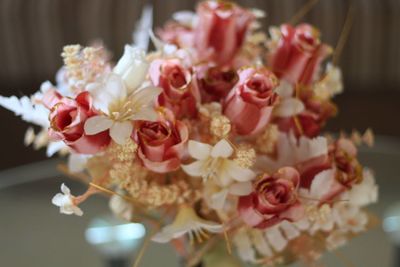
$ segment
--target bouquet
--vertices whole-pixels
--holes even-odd
[[[0,104],[38,127],[40,131],[29,128],[24,142],[38,148],[47,147],[47,155],[68,155],[68,165],[64,171],[88,184],[87,192],[75,197],[66,185],[61,184],[61,191],[51,201],[62,213],[82,216],[80,204],[94,194],[105,194],[111,197],[109,206],[116,215],[129,221],[150,223],[152,229],[146,239],[162,243],[171,242],[190,267],[206,260],[205,255],[218,251],[233,259],[237,257],[244,262],[261,265],[273,265],[301,261],[311,264],[326,250],[332,250],[342,245],[352,236],[368,229],[370,217],[363,207],[377,201],[377,189],[372,171],[362,166],[357,158],[357,145],[373,143],[373,132],[342,134],[337,138],[321,134],[322,127],[338,111],[331,99],[342,90],[341,69],[328,61],[334,49],[321,41],[319,30],[308,24],[271,26],[268,34],[261,32],[257,20],[265,15],[262,11],[246,9],[233,3],[218,1],[206,1],[199,4],[195,13],[185,11],[174,14],[174,19],[150,35],[156,50],[148,53],[135,46],[127,45],[121,58],[114,64],[105,48],[99,45],[84,47],[73,45],[65,46],[62,55],[65,64],[58,72],[55,85],[45,81],[37,93],[29,97],[0,97]]]

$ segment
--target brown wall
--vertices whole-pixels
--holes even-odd
[[[198,1],[192,0],[153,0],[149,1],[129,0],[0,0],[0,95],[19,95],[32,93],[38,89],[41,81],[53,78],[54,73],[61,65],[60,53],[63,45],[73,43],[87,44],[95,39],[101,39],[114,53],[115,57],[120,56],[124,44],[131,41],[131,32],[144,4],[152,3],[154,7],[155,26],[159,26],[169,18],[174,11],[182,9],[192,9]],[[349,39],[340,62],[345,75],[347,94],[337,99],[342,106],[342,114],[330,124],[330,129],[346,128],[374,126],[378,133],[400,135],[400,129],[385,117],[385,114],[400,115],[399,101],[400,91],[400,0],[353,0],[356,9],[354,23]],[[0,133],[1,156],[0,169],[31,161],[43,157],[44,152],[34,152],[22,146],[22,139],[26,124],[21,122],[10,113],[2,110],[0,114],[3,129]],[[320,26],[325,42],[335,44],[341,31],[350,0],[321,0],[303,20]],[[267,18],[263,20],[263,28],[287,21],[307,1],[303,0],[244,0],[238,2],[245,6],[261,8],[267,12]]]

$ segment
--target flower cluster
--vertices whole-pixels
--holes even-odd
[[[211,235],[232,240],[241,259],[250,263],[268,264],[277,259],[315,257],[320,248],[299,251],[300,243],[308,245],[314,239],[325,249],[334,249],[354,234],[367,229],[369,219],[363,207],[377,201],[377,189],[372,172],[362,166],[357,158],[357,146],[364,142],[370,144],[373,136],[369,130],[364,137],[359,133],[334,139],[320,134],[323,126],[337,111],[331,99],[342,90],[341,71],[328,61],[332,48],[321,41],[319,30],[309,24],[272,26],[268,37],[259,31],[257,19],[264,15],[261,10],[250,10],[225,1],[204,1],[198,5],[196,13],[180,12],[152,37],[157,51],[147,52],[127,44],[123,56],[114,64],[103,47],[67,46],[63,54],[65,65],[60,71],[55,86],[48,81],[31,98],[1,97],[0,104],[43,129],[37,136],[31,128],[26,136],[27,143],[39,143],[48,147],[48,155],[60,152],[69,154],[69,174],[83,173],[90,181],[89,191],[75,198],[63,183],[62,192],[54,197],[53,203],[60,207],[60,213],[82,215],[79,205],[90,195],[103,192],[114,195],[110,205],[115,214],[130,220],[149,220],[157,210],[162,215],[155,222],[163,227],[151,238],[157,242],[172,242],[183,256],[190,257],[202,242]],[[194,242],[194,247],[184,246],[188,240]]]

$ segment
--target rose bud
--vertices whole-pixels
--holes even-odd
[[[150,170],[159,173],[164,173],[176,170],[180,167],[182,156],[183,158],[186,152],[186,146],[189,135],[188,127],[181,121],[173,119],[171,114],[166,109],[167,115],[154,122],[146,121],[142,121],[137,123],[134,134],[134,138],[138,145],[138,156],[142,162],[143,165]]]
[[[163,89],[163,93],[160,94],[158,98],[158,105],[166,107],[173,111],[173,112],[177,118],[188,117],[194,117],[197,113],[197,104],[200,100],[200,96],[197,87],[192,85],[192,74],[190,69],[185,67],[179,59],[157,59],[152,62],[149,71],[151,81],[154,85]]]
[[[75,151],[82,154],[94,154],[100,151],[110,143],[110,139],[108,131],[104,131],[94,135],[86,135],[84,132],[84,125],[87,119],[98,114],[98,113],[92,106],[92,101],[89,93],[85,91],[77,95],[75,99],[71,99],[63,97],[54,91],[48,91],[43,100],[46,107],[47,107],[51,110],[50,115],[51,128],[49,130],[50,137],[56,140],[61,140]]]
[[[281,36],[277,43],[277,47],[269,53],[268,60],[272,69],[277,76],[293,84],[299,84],[309,85],[315,80],[321,63],[327,56],[331,54],[332,50],[328,45],[321,43],[319,30],[308,24],[301,24],[296,27],[287,24],[281,25]]]
[[[269,121],[273,107],[277,100],[277,95],[274,90],[278,84],[278,81],[273,73],[264,68],[247,68],[245,69],[239,70],[239,81],[227,96],[223,105],[223,112],[231,121],[239,135],[252,135],[261,132]]]
[[[280,169],[271,176],[265,175],[254,185],[254,190],[250,195],[240,197],[238,204],[238,212],[245,223],[255,228],[264,229],[272,226],[284,220],[293,221],[300,220],[304,212],[303,208],[297,197],[297,190],[299,185],[300,179],[299,173],[292,167],[285,167]]]
[[[197,10],[198,17],[199,17],[197,25],[194,31],[194,44],[201,59],[210,59],[219,64],[225,64],[230,62],[240,50],[244,41],[248,29],[251,22],[255,19],[253,14],[248,10],[242,8],[234,4],[221,1],[206,1],[199,4]]]
[[[222,99],[224,99],[229,92],[239,80],[237,73],[234,69],[226,67],[219,67],[206,64],[197,67],[196,72],[196,79],[198,87],[202,97],[202,102],[206,103],[214,101],[218,102]]]
[[[362,167],[357,158],[357,149],[353,142],[345,138],[341,138],[336,141],[330,150],[330,154],[334,161],[337,173],[336,176],[337,180],[343,185],[348,188],[351,188],[352,185],[360,183],[363,179],[362,171]]]
[[[189,26],[178,23],[179,22],[172,21],[172,22],[165,23],[167,24],[162,28],[157,30],[157,35],[162,41],[166,43],[175,45],[180,48],[193,47],[193,44],[194,34],[192,30]]]
[[[123,56],[119,60],[116,66],[114,67],[113,72],[121,76],[124,81],[129,93],[131,92],[139,87],[147,74],[148,64],[145,58],[145,52],[138,48],[127,45],[125,47]]]

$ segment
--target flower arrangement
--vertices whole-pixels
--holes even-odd
[[[323,127],[337,112],[332,98],[343,90],[340,69],[328,60],[334,49],[321,41],[319,30],[309,24],[273,26],[267,35],[260,31],[257,19],[263,16],[263,11],[246,9],[233,3],[218,1],[207,1],[199,3],[196,13],[178,12],[171,21],[151,35],[156,50],[149,53],[127,44],[123,55],[115,65],[110,60],[109,53],[101,46],[83,47],[76,45],[66,46],[62,54],[64,65],[58,73],[56,86],[48,82],[43,83],[39,91],[30,97],[0,97],[0,104],[41,129],[38,134],[30,127],[26,134],[25,143],[36,148],[47,147],[47,155],[68,155],[68,167],[63,171],[79,177],[88,184],[88,191],[75,197],[64,183],[52,202],[65,214],[83,215],[79,205],[93,194],[110,194],[111,211],[128,221],[149,222],[155,227],[147,239],[162,243],[171,242],[182,257],[193,267],[220,240],[226,243],[228,254],[236,252],[242,261],[262,265],[273,265],[299,260],[311,263],[325,250],[335,249],[355,234],[367,230],[370,218],[363,207],[377,201],[377,189],[372,171],[362,167],[357,158],[357,147],[363,143],[373,145],[373,132],[343,134],[337,139],[320,133]]]

